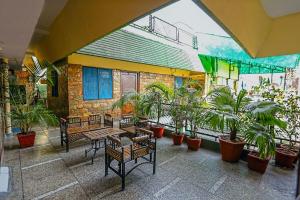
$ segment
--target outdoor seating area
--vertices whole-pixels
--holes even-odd
[[[300,200],[300,48],[299,43],[300,1],[264,0],[241,1],[237,0],[180,0],[176,1],[164,0],[123,1],[105,0],[98,1],[54,0],[0,0],[0,200],[86,200],[106,199],[155,200],[188,200],[192,199],[215,200]]]
[[[8,199],[115,199],[189,199],[193,198],[206,200],[229,199],[280,199],[294,199],[295,192],[296,170],[286,170],[276,167],[273,161],[264,176],[247,168],[247,164],[243,161],[233,164],[222,161],[219,154],[205,149],[198,151],[188,151],[186,145],[174,146],[171,139],[165,138],[157,140],[156,171],[154,175],[152,166],[147,164],[139,166],[128,175],[125,181],[126,185],[125,190],[121,192],[121,178],[109,169],[107,177],[105,174],[105,149],[100,149],[91,165],[91,157],[85,157],[84,152],[90,145],[89,140],[82,140],[70,144],[70,150],[67,154],[60,144],[60,133],[58,128],[43,129],[37,127],[33,129],[37,132],[35,147],[19,150],[17,138],[6,139],[5,146],[7,155],[4,160],[5,165],[12,168],[12,187],[15,191],[9,194]],[[129,170],[136,163],[132,162],[127,165]],[[111,166],[118,168],[118,164],[112,162]],[[139,158],[138,163],[144,161]]]

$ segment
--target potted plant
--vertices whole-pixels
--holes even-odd
[[[296,142],[298,138],[299,134],[300,122],[300,115],[299,117],[300,110],[299,105],[300,101],[300,97],[296,95],[294,91],[284,91],[286,92],[281,91],[276,96],[275,101],[276,101],[285,108],[280,117],[288,123],[285,129],[279,129],[283,132],[278,132],[279,135],[288,139],[288,144],[281,144],[280,147],[276,148],[275,160],[275,164],[279,166],[290,168],[294,167],[293,165],[297,158],[299,151],[299,147],[296,146]]]
[[[163,83],[157,82],[151,84],[146,87],[146,92],[144,100],[143,99],[144,110],[146,114],[152,116],[156,118],[156,125],[151,125],[151,129],[153,132],[155,137],[160,138],[163,136],[164,131],[164,127],[160,123],[160,119],[163,114],[164,114],[165,110],[165,106],[164,104],[169,102],[170,99],[173,94],[173,90],[171,89]]]
[[[168,111],[168,113],[172,120],[172,123],[174,127],[174,131],[172,135],[174,145],[181,145],[183,141],[184,137],[183,129],[184,127],[184,122],[186,118],[185,111],[185,107],[183,103],[184,95],[184,91],[185,87],[184,85],[179,88],[177,88],[174,90],[174,94],[172,98],[170,103],[170,107]]]
[[[144,104],[143,105],[145,96],[143,93],[131,92],[129,92],[124,95],[117,101],[113,103],[112,108],[114,110],[118,108],[119,109],[123,109],[125,105],[130,105],[130,108],[131,106],[133,113],[132,111],[133,120],[135,125],[138,126],[143,122],[148,120],[147,114],[145,113]]]
[[[13,124],[20,128],[21,132],[17,134],[17,137],[21,148],[29,147],[34,145],[35,139],[36,134],[32,129],[33,126],[38,124],[54,126],[58,124],[58,120],[57,117],[42,104],[38,102],[39,103],[34,104],[34,95],[30,94],[28,99],[27,100],[25,104],[23,104],[19,102],[14,102],[13,100],[13,109],[11,113],[12,120]]]
[[[270,159],[275,153],[275,148],[276,148],[274,127],[278,127],[283,128],[287,125],[276,116],[277,112],[281,110],[280,106],[274,102],[264,101],[260,101],[251,104],[247,106],[246,114],[245,116],[247,123],[243,124],[247,126],[244,131],[243,130],[245,141],[250,144],[258,148],[251,150],[247,157],[248,164],[248,168],[263,174],[266,170]]]
[[[183,101],[184,109],[186,113],[186,117],[188,124],[190,128],[190,133],[186,138],[188,149],[193,150],[195,151],[199,149],[201,144],[201,138],[198,137],[197,133],[197,129],[198,127],[202,127],[205,121],[205,109],[203,106],[205,98],[202,97],[202,89],[199,84],[198,85],[196,81],[190,81],[182,90],[183,96],[185,96],[185,100]]]
[[[222,160],[230,162],[237,162],[240,157],[245,144],[245,142],[242,138],[238,136],[242,123],[242,117],[245,112],[245,106],[249,104],[252,101],[247,96],[247,90],[241,90],[236,97],[234,93],[232,93],[229,87],[220,87],[215,89],[209,93],[208,97],[208,101],[210,108],[206,119],[208,123],[213,129],[218,130],[222,132],[229,131],[229,133],[219,136],[220,149],[222,157]]]

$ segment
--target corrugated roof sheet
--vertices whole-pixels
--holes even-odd
[[[95,56],[115,59],[134,62],[153,65],[171,68],[193,70],[194,66],[189,57],[184,50],[156,41],[152,40],[136,34],[126,31],[122,30],[118,30],[92,43],[77,51],[77,53]]]

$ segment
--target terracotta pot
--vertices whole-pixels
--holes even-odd
[[[33,131],[30,132],[26,134],[22,134],[24,133],[17,134],[17,136],[20,146],[20,148],[24,148],[33,146],[35,142],[35,139],[36,133]]]
[[[174,132],[172,136],[173,138],[173,144],[176,145],[181,145],[183,141],[184,137],[184,135],[183,134],[179,135],[178,135],[175,133]]]
[[[255,152],[253,151],[249,153],[247,157],[248,164],[248,168],[255,171],[263,174],[266,171],[270,158],[267,159],[263,159],[259,158],[259,156],[257,152]]]
[[[202,141],[201,138],[194,138],[186,137],[186,141],[188,148],[189,149],[195,151],[196,151],[200,148],[201,142]]]
[[[16,74],[18,78],[28,78],[30,75],[28,71],[17,71]]]
[[[164,132],[164,127],[156,125],[155,126],[151,126],[151,130],[153,131],[154,135],[154,137],[159,138],[161,138],[163,136]]]
[[[41,81],[41,84],[47,84],[47,80],[45,79],[41,79],[40,83]]]
[[[282,167],[293,168],[294,168],[294,166],[293,164],[295,160],[297,157],[297,153],[296,153],[293,151],[287,150],[283,148],[278,148],[276,149],[275,160],[275,164]]]
[[[294,161],[294,164],[298,161],[299,147],[295,146],[293,147],[292,147],[291,151],[295,152],[297,155]],[[289,147],[289,146],[285,144],[281,144],[280,147],[286,149],[290,148]]]
[[[229,162],[236,162],[239,160],[245,144],[247,144],[242,140],[237,138],[237,141],[232,141],[226,136],[219,136],[220,148],[221,153],[222,157],[222,160]]]

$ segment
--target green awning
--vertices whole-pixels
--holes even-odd
[[[238,66],[240,74],[253,74],[276,73],[284,73],[286,68],[297,68],[299,65],[299,54],[287,55],[262,58],[251,58],[232,38],[216,36],[212,35],[201,35],[199,38],[199,57],[206,72],[211,74],[211,70],[206,70],[211,68],[212,69],[217,67],[207,66],[214,64],[206,61],[209,60],[215,60],[214,65],[218,64],[219,61],[227,62],[228,64]]]

